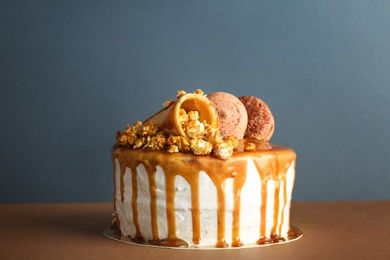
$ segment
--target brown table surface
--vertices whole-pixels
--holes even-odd
[[[186,249],[166,249],[137,246],[119,242],[106,238],[102,232],[110,225],[113,208],[112,203],[75,203],[35,204],[0,204],[0,259],[182,259],[263,259],[390,259],[390,200],[366,202],[360,201],[332,202],[293,202],[291,216],[291,223],[303,230],[305,236],[295,241],[278,245],[256,248],[212,250]]]

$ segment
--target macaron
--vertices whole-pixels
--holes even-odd
[[[258,98],[253,96],[243,96],[238,98],[245,107],[248,115],[248,123],[245,134],[245,137],[250,138],[254,138],[263,141],[269,141],[273,135],[275,126],[274,118],[269,108],[265,102]]]
[[[245,107],[241,101],[235,96],[231,94],[224,92],[214,92],[205,96],[213,103],[218,114],[219,124],[218,128],[221,136],[225,139],[228,135],[232,135],[239,139],[243,138],[247,127],[248,121],[248,115]]]

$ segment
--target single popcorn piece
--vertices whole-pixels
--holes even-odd
[[[179,136],[170,135],[167,139],[167,145],[176,145],[178,141],[179,137]]]
[[[129,145],[133,145],[137,139],[137,136],[135,132],[129,132],[127,133],[126,134],[127,138],[127,142]]]
[[[168,147],[166,151],[169,153],[175,153],[179,152],[179,149],[177,145],[172,145],[168,146]]]
[[[153,150],[163,150],[165,147],[166,143],[166,139],[162,134],[158,134],[158,135],[151,137],[149,143],[148,147],[149,147]]]
[[[141,135],[142,136],[151,136],[157,133],[159,129],[159,128],[158,124],[154,121],[151,121],[144,124],[143,125],[143,129]]]
[[[178,151],[186,153],[191,151],[190,144],[187,139],[181,136],[176,136],[170,135],[167,140],[167,144],[170,146],[176,146],[178,150]]]
[[[206,140],[210,142],[215,144],[218,143],[222,142],[223,140],[219,132],[218,128],[214,128],[207,124],[205,124],[205,129],[206,133],[205,136]]]
[[[116,142],[119,145],[123,145],[123,146],[127,144],[127,136],[122,134],[119,130],[117,133]]]
[[[214,146],[213,151],[214,156],[215,156],[220,159],[224,159],[225,160],[231,157],[233,153],[234,147],[231,141],[225,141],[219,143]]]
[[[256,145],[254,143],[250,142],[246,143],[245,142],[244,150],[247,151],[255,151],[256,149]]]
[[[207,155],[211,153],[213,148],[212,144],[202,139],[191,139],[190,143],[191,149],[192,152],[196,155]]]
[[[163,107],[166,108],[167,108],[173,104],[175,102],[171,99],[168,100],[163,103]]]
[[[225,141],[230,142],[233,146],[233,148],[234,150],[238,148],[239,142],[237,138],[238,137],[236,137],[232,135],[228,135],[225,140]]]
[[[190,138],[203,138],[205,134],[205,129],[204,124],[198,121],[194,121],[194,120],[192,121],[188,121],[190,122],[186,125],[185,132],[188,136]]]
[[[195,93],[200,95],[204,95],[204,93],[201,89],[197,89],[195,92]]]
[[[143,146],[144,145],[142,140],[141,139],[137,139],[134,144],[133,149],[139,148]]]
[[[142,134],[143,130],[143,123],[141,121],[137,121],[131,128],[131,131],[137,134],[138,135]]]
[[[188,114],[188,120],[193,121],[198,121],[199,119],[199,115],[198,111],[189,111]]]
[[[126,124],[126,127],[124,131],[122,132],[125,134],[129,132],[132,132],[133,131],[133,127],[132,127],[128,124]]]
[[[179,90],[179,92],[178,90],[176,95],[178,99],[187,94],[187,92],[183,90]]]
[[[131,127],[134,132],[136,129],[137,128],[143,125],[144,124],[140,121],[138,121]]]

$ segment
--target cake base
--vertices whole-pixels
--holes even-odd
[[[291,204],[291,195],[294,183],[296,154],[292,149],[251,139],[244,139],[239,142],[238,148],[229,159],[223,160],[210,156],[199,156],[187,153],[164,153],[160,151],[132,149],[114,146],[112,152],[115,188],[114,197],[115,221],[122,235],[130,237],[132,242],[167,247],[205,247],[212,246],[218,248],[241,247],[245,244],[266,244],[283,242],[289,236],[290,224],[289,216]],[[255,151],[245,151],[244,147],[248,142],[256,145]]]
[[[121,235],[121,231],[116,228],[116,224],[106,228],[103,232],[104,236],[115,241],[133,245],[139,246],[160,248],[181,249],[185,249],[208,250],[221,250],[232,249],[234,250],[248,248],[253,248],[284,244],[290,242],[297,240],[303,236],[303,231],[299,228],[295,226],[291,226],[287,237],[282,241],[273,242],[262,244],[245,244],[240,247],[231,247],[219,248],[211,246],[186,246],[180,247],[160,246],[154,245],[150,243],[144,241],[140,242],[133,241],[130,237]]]

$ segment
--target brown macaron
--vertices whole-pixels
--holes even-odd
[[[243,103],[247,111],[248,117],[248,123],[245,134],[245,137],[251,138],[255,138],[262,141],[269,141],[273,135],[275,126],[274,118],[269,108],[265,102],[258,98],[253,96],[243,96],[238,99]]]

